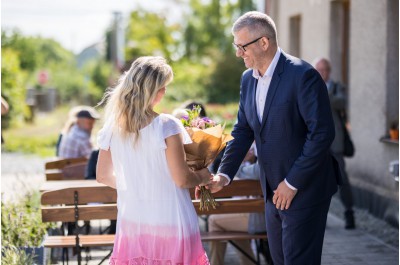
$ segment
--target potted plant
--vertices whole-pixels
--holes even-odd
[[[398,122],[396,121],[394,122],[392,122],[389,129],[389,133],[390,139],[394,140],[398,140],[399,138],[399,133]]]
[[[34,192],[26,195],[21,201],[15,202],[1,202],[1,208],[2,214],[1,223],[2,239],[1,237],[3,259],[11,260],[9,262],[17,262],[14,264],[46,264],[46,254],[42,243],[47,232],[47,230],[53,226],[53,224],[46,223],[42,223],[41,219],[40,204],[40,192]]]

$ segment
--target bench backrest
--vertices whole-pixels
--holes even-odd
[[[49,161],[45,163],[45,170],[46,180],[67,180],[67,179],[71,180],[84,179],[86,166],[88,161],[84,156],[79,158],[57,159],[58,160]]]
[[[45,222],[57,222],[55,221],[72,222],[78,220],[85,220],[85,221],[97,219],[116,219],[117,215],[117,210],[116,205],[117,195],[116,190],[106,186],[98,186],[96,187],[68,188],[44,192],[41,197],[42,211],[42,220]],[[78,216],[74,215],[78,212]]]
[[[81,220],[110,219],[115,220],[117,217],[117,209],[116,205],[117,195],[116,190],[106,186],[69,188],[50,191],[42,193],[41,201],[42,206],[42,220],[45,222],[54,222],[59,221],[68,222],[72,222],[76,220],[76,212],[78,212],[77,220]],[[193,204],[198,214],[244,213],[251,212],[264,212],[264,200],[262,194],[260,183],[258,180],[236,180],[219,192],[212,195],[217,199],[218,206],[216,209],[212,209],[200,211],[199,208],[200,204],[200,200],[193,200]],[[191,188],[190,192],[193,196],[195,190]],[[256,198],[247,196],[259,196]]]
[[[45,164],[45,168],[46,170],[51,169],[62,169],[67,166],[83,162],[87,162],[88,161],[86,157],[82,157],[78,158],[73,158],[59,159],[55,159],[51,161],[46,162]]]
[[[239,213],[263,212],[265,204],[261,187],[259,180],[233,180],[230,185],[226,186],[218,192],[212,194],[218,204],[218,206],[214,209],[210,207],[208,210],[200,210],[200,200],[194,200],[194,188],[190,189],[191,197],[197,213],[203,215],[216,214]]]

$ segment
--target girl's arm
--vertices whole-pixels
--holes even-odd
[[[177,134],[166,138],[166,143],[167,147],[166,152],[166,156],[169,168],[173,179],[176,185],[181,188],[190,188],[194,187],[198,185],[206,185],[210,183],[212,176],[207,168],[202,169],[198,171],[191,171],[186,163],[186,157],[183,146],[182,141],[182,134]]]
[[[96,171],[96,178],[97,182],[102,183],[115,189],[116,189],[116,178],[113,171],[113,165],[112,160],[111,153],[108,149],[108,151],[100,149],[98,161]]]

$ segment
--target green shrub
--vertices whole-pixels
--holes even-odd
[[[42,157],[50,157],[55,156],[55,148],[57,141],[58,137],[57,135],[44,137],[42,136],[18,135],[12,135],[7,132],[4,135],[5,142],[4,146],[4,150],[8,152],[20,152],[25,153],[36,154]]]
[[[34,264],[34,255],[30,254],[28,254],[22,249],[18,249],[17,247],[13,246],[8,246],[6,247],[2,247],[2,257],[1,259],[3,264],[12,265],[30,265]]]
[[[3,247],[9,247],[13,246],[20,247],[39,247],[41,244],[48,229],[54,225],[50,223],[43,223],[41,219],[40,202],[40,193],[38,192],[27,193],[21,201],[15,202],[6,202],[8,203],[1,202],[1,212],[2,216],[1,221],[1,227],[2,235],[1,242]]]

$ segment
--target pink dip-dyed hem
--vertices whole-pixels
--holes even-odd
[[[210,264],[201,242],[199,231],[194,231],[192,235],[187,235],[183,238],[178,228],[174,227],[153,226],[151,229],[149,225],[137,225],[132,223],[124,222],[121,226],[121,230],[117,229],[113,252],[110,260],[110,264],[115,265],[201,265],[208,265]]]

